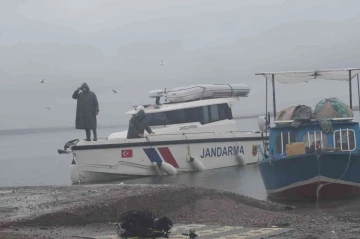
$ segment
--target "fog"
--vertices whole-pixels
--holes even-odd
[[[96,93],[100,107],[98,125],[127,125],[128,119],[123,113],[131,109],[133,105],[153,103],[148,97],[148,91],[194,84],[215,83],[244,83],[251,87],[249,98],[244,98],[234,111],[235,116],[265,112],[265,80],[260,76],[255,76],[256,72],[269,71],[307,70],[326,68],[360,67],[360,31],[356,30],[360,24],[359,1],[351,0],[338,1],[332,0],[303,1],[247,0],[195,0],[145,0],[141,1],[99,0],[55,1],[37,0],[3,1],[0,10],[0,129],[42,127],[74,126],[76,103],[71,97],[74,90],[84,82],[88,83],[92,91]],[[348,103],[348,86],[347,82],[319,81],[314,83],[290,85],[277,84],[277,109],[296,104],[307,104],[312,107],[322,98],[336,96]],[[357,89],[353,88],[353,102],[357,102]],[[120,93],[114,94],[111,89],[119,89]],[[44,108],[54,104],[52,111]],[[45,79],[47,84],[40,84],[41,79]],[[163,67],[159,64],[161,59],[164,63]]]

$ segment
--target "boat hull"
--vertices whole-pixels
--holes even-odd
[[[318,159],[316,155],[312,154],[292,156],[274,160],[266,160],[259,162],[260,173],[269,197],[274,199],[283,200],[314,200],[318,199],[325,200],[342,199],[360,195],[360,154],[356,153],[348,154],[350,153],[322,153]],[[317,198],[318,185],[322,185]]]
[[[153,142],[149,143],[143,139],[137,139],[138,143],[128,143],[116,144],[114,140],[111,140],[111,144],[96,144],[90,141],[88,145],[73,147],[74,158],[76,163],[77,170],[81,182],[88,182],[110,180],[131,177],[151,176],[160,175],[172,175],[180,173],[209,170],[214,169],[256,163],[262,157],[260,148],[263,142],[261,138],[259,137],[235,138],[216,138],[211,139],[207,138],[202,139],[190,139],[179,142],[175,140]]]

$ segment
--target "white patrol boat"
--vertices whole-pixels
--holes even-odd
[[[146,115],[145,120],[155,134],[150,136],[145,130],[144,138],[126,139],[127,130],[110,134],[107,138],[96,141],[88,141],[76,139],[66,143],[63,149],[57,150],[61,154],[67,154],[72,153],[73,159],[70,168],[70,175],[73,183],[109,180],[115,180],[130,177],[161,175],[174,175],[179,173],[206,170],[257,163],[260,158],[259,146],[268,138],[261,133],[265,131],[265,122],[260,120],[259,125],[261,131],[240,131],[237,126],[232,114],[232,107],[239,102],[239,98],[248,96],[250,89],[246,84],[213,84],[211,85],[196,85],[168,90],[162,90],[150,91],[149,96],[156,99],[155,104],[138,106],[125,114],[130,115],[135,114],[140,108],[144,109]],[[165,103],[160,103],[161,97],[165,97]]]

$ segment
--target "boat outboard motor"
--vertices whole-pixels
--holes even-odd
[[[64,148],[65,149],[58,149],[58,154],[69,154],[72,152],[68,150],[67,149],[74,145],[76,145],[79,141],[79,139],[73,139],[75,140],[71,140],[65,143]]]
[[[65,150],[78,143],[79,141],[79,139],[73,139],[75,140],[68,141],[64,146],[64,150]]]

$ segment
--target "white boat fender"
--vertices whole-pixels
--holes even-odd
[[[197,171],[204,171],[205,169],[205,167],[201,161],[196,158],[192,157],[188,155],[186,158],[186,161]]]
[[[175,167],[168,163],[164,162],[159,162],[158,165],[160,169],[161,170],[168,174],[169,175],[176,175],[177,173],[177,169],[176,171]]]
[[[79,175],[77,170],[77,166],[73,158],[71,165],[70,163],[70,177],[72,182],[75,183],[79,183],[80,179],[79,181]]]
[[[243,166],[246,165],[246,162],[243,156],[243,154],[242,156],[239,152],[237,155],[236,153],[236,159],[238,160],[239,164]]]
[[[157,163],[153,162],[152,165],[153,168],[157,176],[158,175],[162,175],[164,173],[161,172],[159,167]]]

